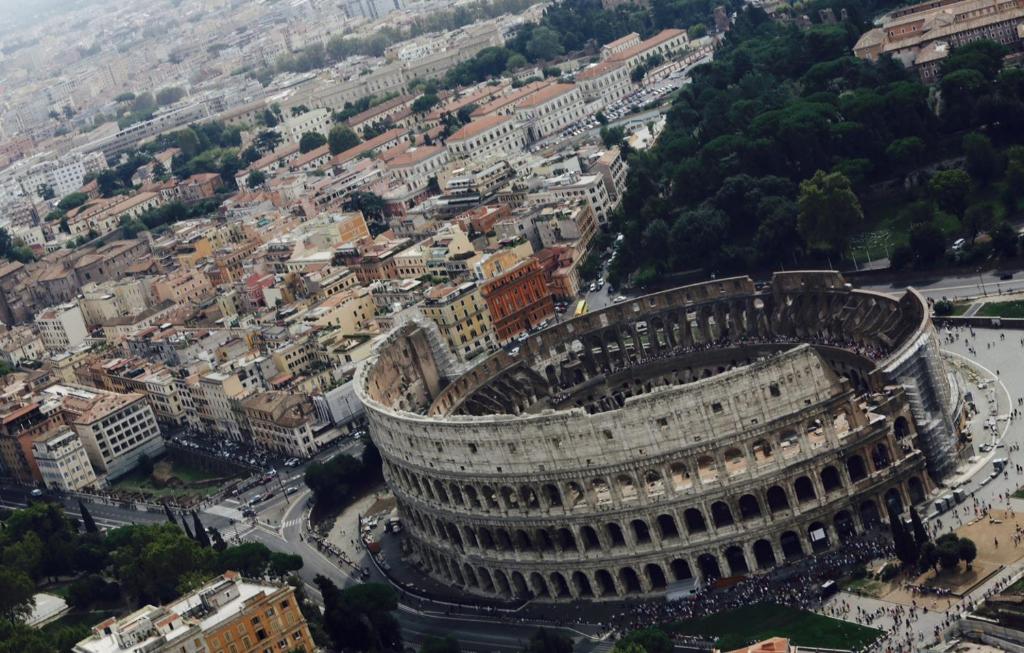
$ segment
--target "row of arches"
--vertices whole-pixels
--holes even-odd
[[[759,537],[747,543],[732,544],[718,551],[705,551],[690,555],[615,567],[600,566],[589,569],[550,571],[503,569],[461,561],[432,546],[416,543],[416,549],[426,570],[444,580],[474,590],[507,598],[528,599],[536,598],[549,599],[602,598],[663,591],[670,583],[690,579],[706,582],[725,576],[739,576],[770,569],[778,565],[829,550],[855,537],[859,532],[879,527],[882,523],[876,499],[866,499],[857,506],[837,511],[829,522],[814,521],[799,530],[786,530],[773,537]]]

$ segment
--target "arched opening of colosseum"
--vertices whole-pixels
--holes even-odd
[[[619,475],[616,480],[621,500],[625,502],[636,500],[638,496],[637,489],[635,484],[633,478],[627,475]]]
[[[490,530],[485,527],[481,527],[478,531],[478,538],[481,548],[488,550],[492,550],[496,548],[495,540]]]
[[[553,388],[557,388],[560,384],[554,364],[550,364],[545,367],[545,376],[547,380],[549,385]]]
[[[884,443],[880,442],[875,445],[872,451],[872,461],[876,470],[881,470],[890,466],[892,460],[889,449]]]
[[[691,535],[708,531],[707,530],[707,525],[703,516],[699,510],[695,508],[689,508],[684,513],[684,520],[686,524],[687,532]]]
[[[438,518],[435,525],[435,531],[438,537],[443,539],[447,539],[447,533],[445,525],[443,521]]]
[[[802,503],[816,499],[816,495],[812,481],[806,476],[799,476],[794,482],[794,489],[798,502]]]
[[[926,496],[926,493],[921,479],[915,476],[911,476],[907,481],[907,488],[910,500],[912,504],[917,504],[923,502]]]
[[[532,551],[534,547],[530,536],[522,529],[517,529],[514,531],[513,540],[514,548],[518,551]]]
[[[709,582],[721,578],[722,576],[717,558],[710,554],[706,553],[700,555],[697,560],[698,566],[700,570],[703,582]]]
[[[457,528],[454,524],[450,523],[447,526],[448,538],[460,551],[464,551],[463,539]]]
[[[714,525],[718,528],[729,526],[735,523],[730,507],[724,502],[718,501],[711,504],[711,512]]]
[[[559,572],[553,572],[550,577],[550,585],[553,595],[557,598],[567,598],[571,596],[571,593],[567,582],[564,576]]]
[[[575,538],[571,530],[567,528],[561,528],[556,531],[556,540],[559,550],[564,551],[576,551],[577,547]]]
[[[754,461],[759,465],[771,460],[773,456],[773,449],[770,443],[764,439],[760,439],[755,441],[751,448]]]
[[[434,490],[429,481],[423,480],[423,486],[424,492],[427,497],[432,500],[437,500],[435,495]]]
[[[465,538],[467,545],[476,548],[480,548],[479,542],[477,538],[476,534],[473,528],[467,527],[465,531]]]
[[[531,598],[532,594],[522,573],[518,571],[513,571],[511,574],[511,583],[514,596],[521,598]]]
[[[568,510],[572,510],[584,501],[585,496],[584,491],[581,485],[574,481],[569,481],[566,486],[566,492],[567,506]]]
[[[495,532],[495,538],[498,550],[513,550],[512,540],[507,530],[503,528],[498,528]]]
[[[645,521],[641,519],[634,519],[631,523],[635,543],[639,545],[642,544],[646,544],[651,542],[651,537],[649,527]]]
[[[644,479],[645,485],[645,489],[647,496],[653,498],[663,496],[665,493],[665,485],[661,474],[654,470],[648,470],[645,474]]]
[[[822,421],[816,418],[808,424],[805,434],[808,442],[811,449],[816,449],[826,445],[826,438]]]
[[[507,509],[514,509],[519,507],[519,501],[515,490],[508,486],[502,486],[499,491],[502,501]]]
[[[453,503],[458,506],[464,506],[464,499],[462,493],[457,485],[453,483],[449,487],[449,495]]]
[[[785,531],[780,537],[780,545],[784,556],[787,561],[802,558],[804,553],[800,539],[797,533],[793,531]]]
[[[479,588],[479,583],[476,575],[472,567],[469,563],[465,563],[463,567],[463,575],[465,579],[468,586],[475,588]]]
[[[539,509],[540,505],[539,500],[533,488],[524,485],[520,489],[519,493],[522,504],[525,509]]]
[[[595,580],[599,589],[599,595],[602,597],[611,596],[615,596],[617,592],[615,584],[610,572],[606,570],[602,569],[595,572]]]
[[[750,571],[743,551],[740,546],[734,545],[727,548],[724,553],[728,565],[732,576],[736,576],[748,573]]]
[[[780,436],[779,443],[779,447],[782,453],[783,458],[790,459],[798,455],[801,450],[800,440],[798,434],[794,431],[787,431]]]
[[[675,491],[680,491],[692,487],[693,483],[692,479],[686,465],[682,463],[671,463],[670,469],[672,486]]]
[[[847,510],[841,510],[833,517],[833,525],[840,542],[847,542],[856,536],[856,528],[851,513]]]
[[[606,535],[611,547],[618,547],[625,546],[626,543],[622,529],[617,523],[611,522],[606,525]]]
[[[600,506],[607,505],[612,503],[612,497],[609,485],[603,478],[598,478],[591,481],[591,486],[596,505]]]
[[[702,483],[710,483],[716,481],[718,477],[718,470],[714,460],[711,456],[703,455],[697,459],[698,474]]]
[[[551,507],[558,507],[562,506],[562,497],[557,487],[553,484],[545,484],[542,489],[548,503]]]
[[[851,482],[855,483],[867,477],[867,470],[863,458],[859,455],[855,454],[848,457],[846,463]]]
[[[861,517],[861,522],[865,530],[881,524],[881,516],[877,505],[874,500],[867,500],[862,502],[859,510]]]
[[[577,571],[572,573],[572,581],[577,593],[580,597],[593,597],[593,590],[587,576],[583,572]]]
[[[891,488],[885,492],[884,498],[887,508],[891,509],[895,515],[902,515],[904,508],[904,503],[900,492],[895,488]]]
[[[828,550],[831,545],[829,538],[828,532],[824,525],[820,522],[813,522],[807,529],[807,534],[811,544],[812,551],[819,553]]]
[[[725,451],[724,455],[726,472],[728,476],[734,476],[746,472],[748,467],[746,458],[738,448],[730,448]]]
[[[763,539],[759,539],[753,545],[753,552],[758,569],[763,570],[770,569],[776,565],[776,561],[774,551],[770,541]]]
[[[912,431],[908,421],[904,416],[900,416],[895,419],[893,425],[894,435],[898,441],[912,434]]]
[[[540,597],[551,597],[547,581],[544,578],[539,572],[532,572],[530,575],[530,586],[535,596]]]
[[[662,514],[657,517],[657,523],[660,535],[662,540],[677,538],[679,534],[678,528],[675,520],[673,516],[668,514]]]
[[[623,588],[627,594],[642,593],[642,586],[639,578],[635,570],[630,567],[624,567],[619,570],[619,578]]]
[[[830,465],[822,469],[820,476],[823,489],[826,493],[828,493],[842,488],[842,481],[838,471],[834,466]]]
[[[460,586],[464,586],[466,583],[461,570],[458,566],[453,564],[449,560],[450,570],[450,575],[456,585]]]
[[[741,496],[738,501],[738,505],[740,513],[740,518],[744,521],[758,518],[762,516],[760,505],[756,497],[751,494],[746,494]]]
[[[554,543],[548,530],[543,528],[537,530],[535,540],[538,549],[542,551],[549,551],[554,550]]]
[[[490,574],[487,569],[480,567],[478,570],[478,576],[481,588],[486,591],[491,592],[495,592],[495,586]]]
[[[481,489],[481,493],[487,509],[498,509],[500,504],[498,503],[497,496],[493,488],[485,484]]]
[[[692,578],[693,576],[689,564],[686,560],[680,559],[675,559],[671,561],[670,566],[674,582]]]
[[[507,597],[512,596],[511,587],[508,578],[504,572],[500,570],[496,570],[494,573],[494,581],[498,594]]]
[[[773,486],[766,491],[766,499],[770,512],[775,513],[784,510],[788,510],[790,506],[785,490],[779,486]]]
[[[590,526],[582,526],[580,530],[580,534],[584,544],[584,549],[588,551],[600,549],[601,545],[600,540],[595,529]]]
[[[467,485],[464,489],[464,496],[469,507],[478,509],[482,507],[477,490],[472,486]]]
[[[667,583],[664,571],[658,564],[650,563],[645,566],[645,574],[650,585],[655,590],[660,590],[667,587]]]

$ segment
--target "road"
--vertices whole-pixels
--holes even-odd
[[[984,271],[979,273],[947,275],[930,279],[917,279],[911,285],[929,299],[947,299],[951,300],[988,295],[1006,294],[1012,292],[1024,292],[1024,272],[1015,274],[1012,279],[1006,280],[999,278],[1004,274],[999,271]],[[858,284],[858,286],[866,289],[898,294],[903,292],[907,284],[898,282],[881,284]]]

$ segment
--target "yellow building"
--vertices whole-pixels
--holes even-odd
[[[370,320],[374,317],[376,308],[373,302],[371,290],[365,287],[355,287],[330,296],[313,309],[308,312],[304,319],[318,327],[324,327],[333,326],[338,328],[342,334],[348,335],[363,331]]]
[[[496,346],[490,315],[486,303],[482,297],[479,288],[475,282],[466,282],[456,286],[436,286],[428,291],[422,310],[425,315],[437,324],[452,351],[462,360],[471,359],[479,353]]]

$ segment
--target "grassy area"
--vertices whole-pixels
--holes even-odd
[[[150,475],[146,475],[138,468],[111,484],[114,489],[148,493],[158,497],[188,495],[210,495],[219,489],[219,485],[212,485],[204,487],[190,487],[189,484],[218,477],[219,474],[207,471],[183,461],[169,456],[165,456],[154,463],[155,473],[167,477],[173,476],[181,480],[186,485],[178,487],[158,487]]]
[[[871,597],[877,597],[881,595],[885,585],[879,581],[867,578],[853,579],[842,583],[843,590]]]
[[[41,630],[45,633],[51,634],[63,627],[74,627],[81,626],[91,629],[91,627],[103,621],[111,616],[121,614],[122,611],[114,610],[78,611],[73,610],[60,618],[44,626]]]
[[[1012,318],[1024,318],[1024,301],[1018,299],[1017,301],[993,302],[984,304],[977,313],[978,316]]]
[[[801,646],[846,649],[858,649],[871,643],[881,634],[879,630],[830,618],[794,608],[762,603],[699,619],[672,623],[667,629],[674,633],[693,635],[712,636],[717,638],[717,647],[726,650],[739,648],[753,642],[776,636],[789,637],[794,645]]]

